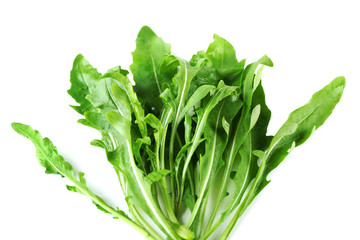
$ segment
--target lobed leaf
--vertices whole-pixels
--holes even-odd
[[[307,140],[313,132],[316,129],[322,125],[332,112],[334,108],[341,98],[345,85],[345,77],[338,77],[322,89],[314,94],[308,103],[292,112],[287,120],[275,135],[272,140],[266,153],[262,161],[259,169],[252,185],[250,189],[230,223],[220,238],[222,240],[228,237],[237,220],[253,200],[269,182],[267,179],[268,174],[278,166],[295,146],[299,146]]]
[[[36,149],[36,155],[39,161],[40,165],[46,169],[46,173],[51,174],[57,174],[70,180],[75,186],[67,186],[67,189],[71,191],[78,192],[85,195],[91,199],[95,205],[103,211],[111,214],[115,217],[120,218],[127,221],[132,221],[128,216],[121,211],[116,210],[108,205],[104,200],[92,192],[91,191],[86,184],[86,181],[84,177],[84,173],[80,172],[78,174],[78,179],[75,175],[74,169],[70,163],[65,161],[61,155],[59,155],[56,148],[51,141],[47,138],[42,138],[41,134],[27,125],[19,123],[12,123],[12,127],[16,132],[32,141]]]

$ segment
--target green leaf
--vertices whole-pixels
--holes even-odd
[[[180,68],[179,72],[176,74],[173,80],[176,84],[178,87],[178,91],[176,99],[176,101],[178,105],[178,109],[182,110],[184,106],[185,102],[188,98],[188,93],[190,89],[191,83],[193,79],[201,69],[205,63],[204,60],[200,60],[195,67],[192,66],[186,61],[182,59],[178,58],[177,58],[179,62]]]
[[[187,102],[185,106],[180,114],[180,119],[183,119],[184,115],[193,107],[198,103],[206,96],[211,92],[209,91],[215,90],[216,88],[215,86],[209,85],[204,85],[197,88],[197,89],[192,95]]]
[[[264,65],[262,65],[257,72],[254,79],[253,88],[253,92],[255,91],[259,84],[261,80],[261,75],[264,68]]]
[[[227,135],[229,135],[230,129],[230,123],[227,121],[226,120],[224,116],[222,119],[222,126],[225,131]],[[239,103],[238,105],[239,109],[241,106]],[[237,110],[233,111],[236,113],[237,113]]]
[[[184,145],[182,147],[178,152],[178,153],[175,159],[175,165],[176,175],[178,175],[180,171],[180,164],[182,160],[182,159],[186,157],[186,153],[191,147],[193,143],[191,140],[190,142],[188,142]],[[206,139],[202,139],[201,141],[205,140]]]
[[[263,159],[265,156],[265,152],[260,150],[254,150],[252,153],[252,154],[260,159]]]
[[[256,69],[259,65],[265,65],[271,67],[273,66],[272,60],[265,55],[257,61],[251,64],[250,64],[246,67],[241,79],[241,83],[243,87],[243,100],[246,107],[250,107],[251,103],[252,97],[254,90],[258,83],[254,81],[259,81],[255,75],[255,79],[254,76]]]
[[[162,129],[162,124],[158,118],[154,115],[150,113],[145,117],[144,121],[152,127],[152,128],[160,130]]]
[[[190,186],[185,186],[184,193],[184,200],[183,200],[185,204],[190,210],[192,212],[194,208],[195,204],[195,196],[192,194]]]
[[[267,106],[265,100],[265,95],[262,87],[261,81],[253,94],[252,104],[251,108],[253,113],[256,113],[256,123],[250,128],[245,127],[251,122],[251,117],[246,113],[243,122],[236,118],[234,120],[232,125],[237,128],[237,132],[233,135],[224,151],[225,167],[225,172],[219,192],[224,194],[218,196],[215,207],[216,211],[213,211],[208,225],[206,229],[210,230],[211,225],[215,218],[217,210],[225,197],[227,186],[230,176],[230,172],[233,168],[232,163],[234,163],[236,158],[240,158],[240,162],[237,167],[235,176],[232,178],[235,185],[235,189],[233,197],[229,203],[226,210],[222,214],[218,222],[223,222],[226,218],[238,205],[244,193],[252,179],[255,178],[256,172],[258,168],[257,163],[257,159],[252,156],[252,151],[256,149],[259,150],[265,150],[269,144],[270,137],[266,136],[267,128],[271,116],[271,112]],[[244,114],[244,107],[241,113]]]
[[[233,180],[235,184],[234,198],[230,204],[229,203],[228,213],[223,215],[227,216],[237,207],[243,195],[251,182],[255,177],[259,168],[257,162],[258,158],[253,154],[265,151],[269,146],[271,137],[266,136],[267,132],[267,128],[271,117],[271,112],[268,108],[265,101],[265,95],[261,83],[259,83],[254,93],[252,103],[253,110],[252,111],[251,119],[256,118],[257,120],[250,129],[252,130],[245,140],[243,145],[239,148],[239,154],[241,159],[234,178]],[[252,117],[255,112],[256,117]]]
[[[125,139],[129,142],[131,142],[131,121],[123,117],[120,113],[112,111],[111,111],[107,113],[106,116],[111,125],[113,126],[123,139]]]
[[[191,141],[192,145],[188,151],[182,172],[181,179],[181,185],[180,189],[179,202],[181,202],[185,181],[185,175],[188,169],[188,166],[193,155],[195,151],[201,142],[201,137],[207,121],[209,115],[219,102],[225,98],[235,93],[236,93],[237,87],[233,86],[227,86],[220,80],[217,90],[214,94],[210,99],[204,108],[198,116],[198,120],[194,135]],[[179,176],[179,174],[176,175]]]
[[[219,75],[219,79],[224,79],[224,77],[231,75],[235,73],[239,73],[242,69],[241,65],[236,58],[236,54],[235,50],[231,44],[227,41],[216,34],[214,34],[214,40],[209,46],[206,52],[207,57],[212,61],[212,67],[216,69],[216,70]]]
[[[189,114],[185,114],[184,129],[185,127],[185,141],[187,142],[191,142],[191,138],[192,124],[192,119],[190,115]]]
[[[261,107],[262,106],[258,105],[254,107],[251,114],[250,123],[250,129],[249,127],[250,131],[255,125],[259,117],[261,109]]]
[[[166,85],[171,85],[172,87],[176,87],[175,85],[171,84],[170,80],[176,75],[178,71],[179,63],[178,58],[173,55],[168,55],[161,64],[159,72],[160,72],[161,79],[165,79],[168,81],[164,81],[161,86],[162,91],[163,90],[163,86]]]
[[[150,184],[152,184],[159,181],[163,178],[168,174],[172,172],[171,171],[166,169],[159,169],[161,170],[154,171],[145,176],[145,181],[146,181]]]
[[[268,174],[278,166],[295,146],[298,146],[305,142],[313,132],[316,129],[322,125],[332,112],[334,108],[341,98],[345,85],[345,77],[338,77],[322,89],[314,94],[308,103],[292,112],[287,120],[275,135],[272,140],[264,158],[261,163],[259,170],[250,189],[230,223],[220,238],[220,239],[224,239],[229,235],[237,220],[254,199],[269,182],[267,179]]]
[[[253,83],[255,71],[258,65],[263,64],[263,65],[272,66],[272,61],[265,55],[256,62],[251,64],[247,66],[241,76],[242,94],[242,98],[244,105],[241,114],[238,114],[238,118],[233,125],[233,129],[230,144],[228,144],[224,154],[227,164],[224,177],[224,187],[221,192],[220,196],[223,196],[225,192],[226,182],[230,173],[235,156],[244,140],[251,129],[251,118],[249,118],[253,97],[254,92],[253,89]],[[252,120],[254,120],[257,115],[255,114]],[[259,113],[256,110],[255,113]]]
[[[204,51],[199,51],[197,54],[193,55],[190,61],[190,65],[195,67],[198,63],[198,62],[206,60],[203,66],[193,80],[191,84],[190,94],[196,90],[199,87],[203,85],[211,85],[216,86],[221,78],[217,72],[215,68],[212,67],[212,63]]]
[[[199,212],[201,205],[206,205],[205,199],[218,171],[223,164],[222,155],[228,139],[228,132],[226,128],[222,128],[225,122],[229,124],[224,118],[228,118],[230,122],[241,106],[238,101],[236,102],[231,102],[231,99],[227,98],[217,105],[210,114],[204,131],[204,135],[207,140],[205,146],[205,155],[199,157],[200,167],[199,188],[198,198],[192,210],[192,213],[188,221],[187,226],[192,226]]]
[[[80,104],[79,106],[72,106],[72,108],[82,115],[87,111],[89,111],[92,107],[91,103],[85,98],[89,93],[93,92],[95,88],[99,78],[100,78],[101,74],[97,72],[97,70],[91,66],[87,60],[80,54],[75,58],[73,65],[70,76],[71,87],[68,91],[68,93],[76,102]]]
[[[271,142],[267,154],[268,158],[266,162],[267,163],[266,172],[268,173],[279,165],[288,154],[288,150],[292,148],[293,142],[298,146],[305,142],[315,129],[321,126],[329,116],[340,99],[342,95],[345,84],[345,77],[338,77],[322,89],[314,94],[308,103],[292,112],[287,120],[275,135]]]
[[[106,147],[103,141],[104,140],[100,140],[96,139],[90,142],[91,145],[105,149],[106,149]]]
[[[160,97],[162,100],[164,104],[164,109],[170,110],[174,113],[176,110],[176,105],[175,98],[170,89],[168,88],[167,88],[161,93]]]
[[[79,120],[80,123],[99,130],[102,136],[102,145],[97,144],[100,142],[95,142],[96,146],[105,147],[105,151],[114,151],[116,147],[114,145],[118,140],[117,135],[119,134],[110,123],[105,115],[112,110],[120,113],[128,119],[130,119],[135,105],[131,100],[136,99],[136,95],[132,96],[133,93],[131,84],[128,78],[118,73],[114,72],[112,73],[107,73],[100,78],[95,89],[86,97],[94,108],[84,114],[86,120],[83,119]],[[147,129],[144,122],[142,126],[139,120],[139,129],[141,127]],[[138,111],[135,113],[139,114]]]
[[[266,103],[264,90],[262,85],[261,81],[253,94],[252,106],[253,108],[258,105],[260,106],[260,114],[256,122],[255,126],[251,129],[252,141],[253,149],[265,151],[268,147],[272,138],[272,136],[267,136],[267,130],[271,117],[271,112]]]
[[[238,62],[235,51],[233,47],[229,42],[215,34],[214,36],[214,40],[209,46],[206,52],[200,51],[192,57],[190,63],[193,67],[200,61],[206,60],[206,62],[202,68],[194,79],[191,84],[190,95],[198,88],[203,85],[212,85],[216,86],[220,80],[223,80],[227,85],[231,85],[240,75],[244,69],[245,61]]]
[[[265,101],[265,95],[261,83],[259,83],[257,88],[254,93],[253,98],[252,104],[253,110],[252,109],[251,121],[253,118],[253,114],[258,111],[256,119],[257,119],[256,123],[251,127],[252,130],[244,142],[244,145],[241,146],[239,152],[241,159],[240,164],[237,169],[236,174],[233,180],[235,184],[235,192],[233,202],[233,206],[231,206],[230,211],[232,211],[237,206],[250,183],[255,177],[258,170],[257,158],[253,153],[257,153],[265,151],[269,146],[271,137],[267,136],[267,129],[271,116],[271,112],[268,108]]]
[[[78,192],[85,195],[91,199],[94,203],[104,211],[113,215],[118,218],[122,219],[128,222],[132,220],[122,212],[116,210],[109,206],[103,199],[96,195],[90,190],[86,184],[86,181],[84,177],[84,173],[78,171],[78,179],[75,175],[74,169],[70,163],[65,161],[61,155],[59,155],[56,148],[51,141],[47,138],[43,138],[38,131],[32,129],[30,126],[19,123],[12,123],[12,127],[16,132],[32,141],[35,146],[36,150],[36,155],[39,161],[40,165],[46,169],[46,173],[51,174],[55,173],[67,178],[67,179],[71,181],[74,186],[66,186],[71,191]]]
[[[121,66],[117,66],[115,67],[114,67],[108,70],[106,73],[120,73],[122,75],[127,76],[129,73],[129,71],[122,69]]]
[[[125,91],[118,86],[115,79],[111,78],[101,78],[94,91],[87,96],[87,98],[92,104],[95,107],[105,114],[110,111],[118,111],[123,116],[128,119],[131,119],[131,108],[128,97]],[[117,98],[114,97],[116,93]]]
[[[136,40],[136,50],[132,53],[133,59],[133,64],[129,67],[134,77],[135,84],[135,91],[140,98],[144,100],[145,104],[149,110],[157,116],[160,112],[162,107],[162,103],[159,97],[161,93],[161,87],[164,82],[171,83],[171,78],[167,78],[160,74],[160,69],[162,64],[168,55],[170,55],[170,45],[166,43],[160,38],[148,27],[144,26],[139,33]]]
[[[177,129],[181,121],[185,114],[182,115],[183,109],[184,109],[192,81],[202,67],[204,63],[202,60],[198,62],[196,66],[192,66],[187,62],[183,60],[178,58],[179,63],[180,67],[179,71],[173,79],[174,84],[178,85],[178,92],[176,97],[173,103],[169,103],[169,107],[173,105],[175,106],[169,109],[168,116],[172,115],[173,119],[172,122],[172,126],[170,135],[169,150],[169,156],[168,160],[171,171],[174,171],[174,157],[176,154],[174,149],[175,143],[175,138],[177,133]],[[170,184],[172,189],[174,189],[175,182],[172,178]],[[168,91],[167,95],[171,96],[171,91]],[[174,196],[172,200],[174,204],[175,202]],[[177,201],[181,203],[181,200]],[[177,178],[177,182],[179,182]]]
[[[112,92],[115,99],[122,103],[126,104],[124,99],[128,99],[133,113],[134,113],[138,127],[142,136],[143,137],[147,136],[147,129],[146,124],[144,120],[145,112],[140,103],[138,99],[137,95],[134,91],[130,80],[125,76],[121,74],[117,73],[107,73],[100,78],[105,79],[110,79],[106,81],[116,82],[117,85],[112,84]],[[128,115],[122,115],[128,119],[130,119]],[[124,95],[126,92],[127,98]]]
[[[136,141],[133,142],[133,153],[136,161],[140,169],[144,171],[145,174],[146,172],[145,162],[141,154],[142,153],[141,150],[143,149],[141,149],[144,143],[148,145],[152,144],[151,143],[151,141],[149,137],[144,137],[146,138],[137,138]]]

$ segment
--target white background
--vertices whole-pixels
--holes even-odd
[[[275,67],[264,69],[263,82],[269,106],[273,114],[269,132],[273,135],[291,111],[307,102],[313,93],[338,76],[343,75],[347,78],[347,85],[342,99],[329,119],[305,144],[293,151],[287,159],[271,176],[272,182],[259,196],[240,221],[230,239],[256,240],[261,239],[291,240],[310,239],[360,239],[360,170],[359,143],[360,39],[359,34],[360,16],[357,1],[213,1],[66,1],[13,1],[0,2],[0,79],[1,117],[0,214],[1,224],[0,239],[142,239],[141,235],[124,223],[98,211],[86,198],[78,194],[68,192],[65,187],[66,181],[57,176],[46,175],[35,159],[34,148],[29,141],[18,135],[10,128],[10,123],[16,121],[29,124],[51,138],[61,153],[77,169],[85,172],[90,187],[112,205],[127,209],[115,176],[102,151],[89,145],[90,140],[98,137],[97,132],[75,123],[80,116],[67,105],[74,103],[65,91],[70,88],[69,75],[74,57],[80,52],[101,72],[119,64],[125,68],[131,64],[136,35],[142,25],[148,25],[167,42],[172,44],[173,53],[187,59],[198,50],[207,48],[212,39],[212,34],[217,33],[233,44],[240,59],[247,58],[250,63],[265,54],[272,58]]]

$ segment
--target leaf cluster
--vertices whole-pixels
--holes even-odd
[[[292,112],[288,119],[274,136],[266,135],[271,113],[266,104],[264,90],[261,83],[261,74],[265,66],[273,66],[272,61],[265,55],[254,63],[246,64],[245,60],[238,60],[233,46],[219,35],[214,35],[214,40],[205,51],[199,51],[188,61],[172,55],[170,45],[166,43],[145,25],[140,31],[136,40],[136,50],[132,53],[133,63],[130,68],[135,86],[128,77],[128,71],[118,66],[101,75],[81,54],[75,58],[70,77],[71,87],[68,92],[78,104],[71,107],[83,116],[78,122],[100,132],[102,138],[91,141],[92,145],[103,149],[107,159],[117,175],[132,217],[112,207],[88,188],[82,171],[75,175],[73,167],[59,155],[56,148],[48,138],[44,138],[28,125],[13,123],[12,127],[20,134],[31,140],[35,145],[37,158],[48,174],[58,174],[69,179],[73,185],[67,186],[68,190],[86,195],[101,210],[125,221],[138,230],[148,239],[208,239],[229,218],[229,224],[225,226],[219,239],[227,239],[238,219],[259,193],[269,182],[267,175],[280,164],[291,150],[306,141],[314,130],[321,126],[330,114],[341,97],[345,84],[344,77],[338,77],[314,95],[308,103]]]

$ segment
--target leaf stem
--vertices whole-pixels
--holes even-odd
[[[162,240],[163,238],[149,225],[141,215],[138,210],[137,210],[135,206],[131,205],[129,205],[129,210],[132,215],[137,223],[142,226],[146,229],[147,229],[150,234],[151,232],[152,237],[157,240]]]
[[[170,197],[169,196],[168,187],[166,181],[166,177],[164,177],[161,181],[160,188],[162,193],[165,206],[166,206],[166,210],[171,221],[175,223],[178,223],[178,221],[174,211],[175,206],[174,205],[172,199],[169,198],[173,198],[175,194],[175,190],[173,188],[171,191]],[[163,126],[160,144],[160,161],[161,169],[165,169],[165,153],[166,137],[171,114],[173,112],[169,111],[167,115],[162,122]],[[170,174],[170,181],[173,181],[173,178]],[[172,171],[171,166],[170,167],[170,171]]]
[[[221,188],[216,201],[215,206],[209,220],[205,231],[209,231],[211,228],[215,218],[218,210],[223,199],[229,182],[230,174],[233,164],[236,155],[239,148],[245,139],[248,133],[248,131],[242,132],[242,134],[238,137],[237,133],[241,130],[239,129],[243,126],[242,122],[243,124],[244,119],[246,119],[245,115],[247,111],[243,108],[241,114],[238,124],[236,128],[234,137],[232,139],[229,156],[228,159],[225,159],[225,169],[223,177],[222,176]]]
[[[202,202],[200,210],[198,217],[196,229],[194,230],[197,235],[195,236],[200,236],[204,225],[204,219],[207,207],[206,209],[206,207],[208,202],[209,196],[210,191],[207,191]]]
[[[175,122],[173,122],[172,125],[170,138],[169,149],[169,163],[170,171],[174,172],[174,147],[176,132],[177,127]],[[173,177],[171,177],[170,180],[170,186],[172,195],[171,196],[171,202],[174,210],[175,206],[175,183]]]
[[[211,229],[207,230],[205,230],[205,232],[201,238],[198,240],[206,240],[219,226],[221,224],[220,219],[213,225],[212,225]]]
[[[131,145],[132,144],[128,141],[126,142],[127,146],[127,150],[130,157],[130,160],[132,171],[135,177],[135,179],[139,186],[140,190],[144,197],[146,201],[150,211],[152,211],[153,214],[155,218],[159,225],[163,227],[167,235],[172,238],[176,239],[177,235],[174,230],[170,225],[160,209],[155,203],[153,199],[148,194],[144,185],[143,184],[142,179],[140,179],[144,176],[141,176],[137,170],[137,168],[133,155]]]
[[[250,204],[254,198],[255,196],[252,194],[253,188],[254,190],[255,182],[247,195],[243,201],[235,214],[226,228],[220,237],[219,240],[226,240],[227,238],[230,234],[232,230],[235,226],[237,221],[241,216]],[[221,221],[217,221],[220,223],[221,223]]]
[[[167,190],[166,181],[165,177],[161,180],[160,189],[162,193],[163,198],[165,206],[169,219],[174,223],[179,223],[177,218],[172,207],[171,202],[168,191]]]
[[[264,177],[265,167],[266,169],[267,160],[271,152],[274,147],[279,142],[276,142],[267,152],[261,164],[253,183],[245,197],[237,211],[233,217],[225,230],[221,235],[219,240],[226,240],[227,238],[230,234],[232,230],[235,226],[237,221],[241,216],[254,199],[256,196],[255,189],[257,189],[258,188],[262,178]]]
[[[144,228],[142,229],[148,231],[148,234],[143,234],[147,239],[158,240],[162,240],[161,236],[152,228],[149,225],[143,218],[139,213],[135,206],[127,202],[129,210],[129,211],[135,220],[138,226]],[[122,181],[126,181],[122,178],[120,171],[114,168],[115,171],[117,175],[120,185],[121,188],[126,198],[127,189],[126,191],[125,184],[126,183]],[[136,228],[136,230],[138,230],[139,231],[140,230]]]
[[[203,115],[200,120],[200,122],[197,126],[193,137],[192,144],[190,150],[189,150],[185,161],[184,166],[182,173],[181,184],[179,191],[178,200],[178,208],[180,205],[182,200],[184,189],[186,175],[190,161],[196,149],[200,143],[200,138],[202,134],[205,124],[209,113],[210,112],[205,110],[204,114]]]
[[[207,176],[207,177],[201,188],[199,192],[199,196],[195,204],[194,208],[188,221],[187,226],[190,227],[195,219],[201,205],[205,200],[207,203],[209,191],[208,187],[210,179],[210,175],[212,170],[215,159],[215,151],[216,151],[218,132],[217,134],[218,128],[218,126],[221,120],[220,118],[221,114],[224,104],[224,102],[223,102],[217,117],[215,128],[215,133],[213,137],[212,152],[210,161],[211,163],[210,167],[208,168],[208,172],[204,174]],[[204,196],[207,189],[207,195],[204,200]],[[200,223],[203,224],[203,221]]]

